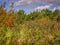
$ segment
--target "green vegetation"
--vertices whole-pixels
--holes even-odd
[[[60,10],[57,10],[57,9],[54,11],[52,11],[48,9],[43,10],[39,11],[34,11],[29,14],[26,14],[24,10],[21,10],[15,11],[11,9],[12,10],[7,11],[5,8],[5,4],[4,6],[0,6],[0,45],[60,45]],[[12,4],[12,8],[13,8],[13,2]]]

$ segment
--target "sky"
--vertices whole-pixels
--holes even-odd
[[[0,0],[0,5],[4,3],[2,2],[6,2],[6,8],[9,9],[10,9],[10,6],[11,2],[14,2],[14,9],[17,10],[23,10],[27,13],[29,13],[35,10],[39,10],[46,9],[46,8],[52,10],[59,9],[60,11],[60,0]]]

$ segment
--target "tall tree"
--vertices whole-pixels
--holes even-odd
[[[48,9],[44,9],[40,12],[44,15],[42,16],[46,16],[51,17],[52,15],[52,11]]]
[[[24,10],[19,10],[17,13],[17,22],[18,24],[23,22],[25,18],[26,15]]]
[[[60,20],[59,16],[60,18],[60,11],[56,9],[53,13],[53,19],[57,21]]]

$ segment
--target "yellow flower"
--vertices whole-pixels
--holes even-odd
[[[7,31],[6,33],[6,37],[11,37],[12,34],[11,31]]]

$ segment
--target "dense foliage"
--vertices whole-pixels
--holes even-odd
[[[5,8],[5,6],[0,6],[0,45],[60,45],[60,10],[57,10],[57,9],[54,11],[48,10],[50,9],[46,9],[39,11],[34,11],[29,14],[26,14],[24,10],[20,10],[16,11],[12,10],[7,11]]]

